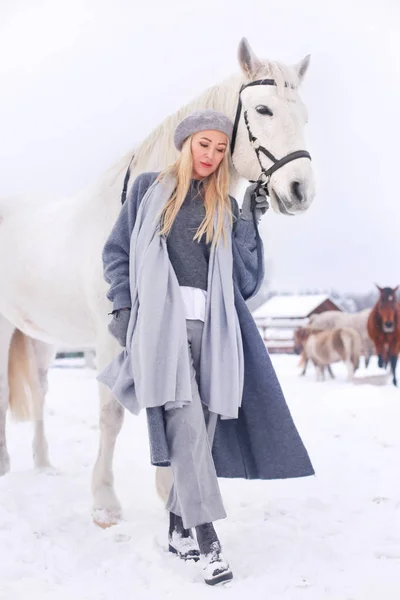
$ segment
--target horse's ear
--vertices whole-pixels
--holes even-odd
[[[379,292],[383,292],[383,288],[382,288],[377,284],[375,282],[375,285],[379,291]]]
[[[310,62],[311,58],[310,54],[304,57],[300,62],[295,65],[295,68],[298,74],[300,82],[302,81],[309,67]]]
[[[238,57],[239,63],[245,75],[250,79],[254,78],[257,72],[263,67],[261,62],[254,53],[247,39],[246,38],[242,38],[239,44],[238,51]]]

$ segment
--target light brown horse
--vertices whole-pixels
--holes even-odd
[[[372,310],[368,320],[368,332],[375,345],[379,367],[384,368],[390,363],[393,377],[393,384],[397,387],[396,371],[398,356],[400,349],[400,304],[396,299],[396,294],[398,287],[392,288],[389,287],[381,288],[377,286],[380,293],[380,297]]]
[[[374,345],[368,333],[367,328],[368,318],[372,308],[368,308],[361,311],[353,313],[347,313],[339,311],[325,311],[321,313],[311,315],[308,325],[315,329],[325,330],[335,328],[349,327],[356,330],[360,334],[361,340],[361,354],[364,355],[365,365],[367,368],[371,357],[374,353]]]
[[[294,333],[295,347],[297,351],[302,350],[303,361],[307,364],[308,360],[312,360],[317,370],[317,380],[324,380],[325,376],[325,367],[327,367],[332,378],[333,376],[330,367],[333,362],[343,361],[347,365],[348,371],[348,379],[352,380],[355,371],[359,365],[359,359],[361,351],[361,340],[358,332],[350,328],[337,328],[321,331],[308,327],[304,328],[297,328]]]

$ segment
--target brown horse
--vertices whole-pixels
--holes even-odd
[[[384,368],[390,363],[393,376],[393,384],[397,387],[396,370],[398,356],[400,349],[400,304],[396,299],[396,292],[399,286],[392,288],[387,287],[383,288],[377,287],[380,293],[380,297],[370,313],[367,326],[369,335],[375,344],[376,352],[378,356],[378,363],[379,367]]]

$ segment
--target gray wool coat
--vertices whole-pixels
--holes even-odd
[[[241,329],[244,354],[244,386],[242,402],[238,419],[223,420],[218,418],[212,452],[218,477],[254,479],[274,479],[293,478],[313,475],[314,471],[308,454],[294,423],[267,350],[252,316],[245,301],[255,295],[261,286],[264,276],[264,262],[262,242],[255,223],[246,223],[243,227],[256,228],[256,251],[251,253],[245,252],[241,242],[246,236],[245,230],[233,241],[235,305]],[[169,453],[165,432],[163,411],[161,407],[147,409],[151,463],[157,466],[169,466]]]
[[[255,222],[242,220],[239,216],[232,239],[234,291],[235,306],[240,324],[244,355],[244,383],[242,403],[238,419],[218,419],[212,451],[218,477],[256,479],[276,479],[300,477],[313,475],[314,471],[307,452],[294,423],[266,348],[246,303],[260,288],[264,275],[263,245]],[[106,244],[103,254],[104,263],[117,264],[121,238],[127,246],[128,233],[132,231],[138,204],[144,192],[139,187],[147,187],[155,180],[156,174],[142,174],[136,181],[132,190],[130,208],[126,207],[129,218],[120,219]],[[158,466],[169,466],[169,452],[165,432],[163,407],[146,408],[147,414],[151,464]],[[111,289],[110,299],[114,300],[115,308],[129,306],[130,297],[116,284]],[[232,200],[234,213],[236,200]]]

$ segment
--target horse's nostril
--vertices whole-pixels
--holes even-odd
[[[387,328],[391,328],[393,326],[393,322],[391,321],[385,321],[385,325]]]
[[[296,200],[297,202],[302,203],[305,201],[305,197],[303,185],[301,182],[297,181],[293,181],[291,184],[291,191],[293,196]]]

